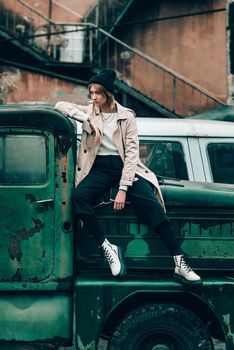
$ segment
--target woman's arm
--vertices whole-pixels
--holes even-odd
[[[88,107],[84,106],[79,106],[75,104],[69,102],[59,101],[61,102],[57,102],[55,106],[55,109],[64,115],[80,122],[88,121],[89,120],[89,116],[86,113]]]
[[[119,191],[118,191],[114,201],[114,210],[120,210],[124,209],[126,200],[126,193],[128,189],[128,186],[132,186],[135,176],[135,174],[139,157],[139,147],[138,134],[136,120],[133,114],[126,122],[126,134],[124,142],[125,146],[125,152],[124,157],[125,159],[119,186]]]
[[[95,121],[86,113],[88,108],[87,106],[80,106],[72,103],[61,101],[62,102],[57,102],[55,106],[55,109],[64,115],[70,118],[80,122],[84,122],[88,121],[90,124],[91,129],[93,130],[95,134],[95,138],[94,140],[95,144],[99,144],[100,143],[101,135],[99,130],[96,125]]]

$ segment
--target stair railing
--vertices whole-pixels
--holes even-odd
[[[7,38],[6,40],[16,40],[21,42],[22,46],[26,45],[43,54],[44,54],[47,60],[74,63],[81,63],[85,60],[90,62],[92,59],[93,44],[92,31],[89,30],[89,25],[81,23],[73,22],[70,23],[56,22],[41,13],[36,9],[22,0],[8,0],[7,5],[0,3],[0,28],[2,28],[12,36],[12,39]]]
[[[105,0],[99,0],[94,4],[84,18],[84,22],[93,23],[98,27],[103,29],[111,33],[115,26],[123,16],[130,6],[134,0],[111,0],[113,1]]]
[[[107,67],[115,69],[118,73],[118,78],[126,83],[132,88],[154,101],[171,112],[179,116],[189,116],[204,112],[218,107],[225,104],[215,96],[215,95],[176,72],[139,50],[130,46],[103,30],[99,28],[98,33],[96,54],[94,55],[95,65],[98,67]]]
[[[31,25],[29,33],[34,35],[24,35],[27,40],[31,40],[30,45],[44,50],[53,61],[76,63],[88,62],[98,69],[105,68],[112,68],[117,71],[119,80],[125,83],[132,89],[141,93],[146,99],[150,99],[162,107],[176,115],[185,117],[208,111],[224,104],[224,103],[211,93],[188,79],[177,73],[141,51],[128,45],[92,23],[72,23],[54,22],[47,17],[41,14],[22,0],[15,0],[14,2],[23,6],[23,11],[30,10],[30,17],[28,13],[23,17],[34,19],[38,15],[40,26],[44,31],[38,33],[38,27]],[[22,16],[17,15],[11,19],[9,15],[5,20],[5,27],[17,34],[20,39],[21,34],[17,33],[17,26]],[[48,25],[51,31],[48,34]],[[2,11],[0,11],[0,15],[2,18]]]

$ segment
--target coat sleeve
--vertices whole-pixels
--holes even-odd
[[[130,117],[126,120],[126,133],[127,134],[123,135],[124,139],[123,141],[124,147],[124,164],[122,172],[122,174],[120,182],[120,186],[132,186],[133,181],[134,181],[136,170],[139,158],[139,145],[137,125],[135,115],[132,113],[130,113]]]
[[[83,106],[77,105],[69,102],[59,101],[61,102],[57,102],[54,108],[58,111],[64,115],[80,122],[84,122],[87,121],[88,117],[87,111],[88,107],[87,106]]]

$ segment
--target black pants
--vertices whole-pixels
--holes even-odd
[[[93,206],[110,187],[119,186],[119,181],[121,176],[123,165],[121,158],[117,156],[97,156],[92,168],[90,172],[78,186],[74,192],[72,198],[74,206],[75,215],[82,219],[96,240],[100,247],[103,242],[106,235],[103,231],[97,219]],[[176,239],[169,220],[156,197],[151,184],[143,178],[139,176],[136,176],[136,181],[133,182],[133,185],[128,187],[126,200],[131,202],[135,212],[140,221],[152,227],[160,236],[164,241],[169,250],[172,255],[177,255],[182,254]]]

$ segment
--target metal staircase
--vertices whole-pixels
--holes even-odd
[[[83,31],[83,27],[78,23],[57,23],[53,21],[22,0],[8,0],[7,6],[0,2],[0,19],[1,41],[1,45],[5,45],[7,43],[12,43],[16,46],[21,47],[21,50],[27,52],[29,49],[31,55],[36,57],[38,61],[45,62],[55,62],[60,59],[59,55],[65,47],[70,33],[71,37],[75,33]],[[72,49],[75,57],[79,49],[80,48],[72,47]],[[80,42],[83,46],[83,36],[81,36]],[[73,39],[77,39],[77,35],[76,37]]]
[[[135,0],[110,0],[112,1],[104,0],[98,0],[84,18],[84,21],[95,24],[99,28],[101,28],[110,33],[111,33],[124,15],[128,10],[131,5]]]
[[[169,117],[184,117],[204,112],[222,106],[222,102],[209,92],[140,51],[124,43],[105,30],[90,22],[80,23],[71,23],[55,22],[44,16],[22,0],[9,0],[12,6],[7,8],[0,7],[0,22],[1,48],[10,44],[18,48],[18,52],[22,52],[23,62],[29,57],[28,63],[51,72],[62,71],[67,75],[74,76],[74,68],[88,66],[90,73],[97,72],[103,68],[112,68],[116,70],[118,78],[117,85],[120,90],[140,101],[159,113]],[[119,15],[123,14],[125,1],[117,1],[123,5]],[[0,55],[2,59],[6,59],[4,53],[8,50],[1,50]],[[138,74],[143,70],[145,74],[145,80]],[[14,60],[20,60],[20,54]]]

